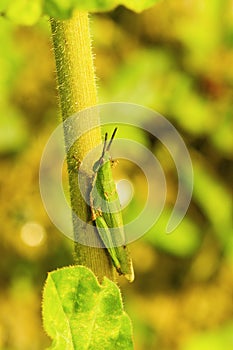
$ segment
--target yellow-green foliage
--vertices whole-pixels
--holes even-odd
[[[137,278],[133,287],[129,287],[121,281],[128,313],[133,320],[136,350],[153,350],[230,349],[229,338],[232,333],[233,263],[232,192],[233,122],[232,112],[233,82],[233,26],[232,1],[213,0],[179,1],[160,1],[155,7],[139,15],[120,8],[110,14],[94,15],[92,21],[93,45],[96,56],[99,102],[121,101],[138,103],[154,109],[161,113],[173,123],[183,137],[192,157],[195,178],[193,199],[184,221],[172,236],[164,236],[164,223],[174,203],[177,184],[175,166],[167,159],[167,152],[164,148],[138,133],[137,137],[156,154],[167,174],[168,192],[166,208],[161,219],[142,240],[134,243],[131,248]],[[0,183],[1,205],[1,235],[0,348],[6,350],[41,350],[50,343],[42,332],[40,309],[40,294],[47,271],[71,263],[72,243],[57,232],[47,217],[40,198],[38,183],[38,170],[41,153],[48,137],[58,122],[58,116],[54,77],[54,68],[47,21],[41,21],[36,27],[15,27],[1,17],[0,22],[1,51],[0,60],[0,142],[1,162]],[[130,176],[137,189],[130,210],[124,212],[126,221],[139,212],[145,199],[143,189],[147,187],[143,175],[131,164],[122,162],[115,170],[115,177]],[[38,238],[37,242],[27,238],[32,236]],[[127,130],[128,136],[136,132]]]

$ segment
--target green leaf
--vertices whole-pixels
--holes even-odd
[[[195,82],[192,77],[184,72],[176,63],[169,50],[151,48],[149,49],[140,49],[131,54],[127,60],[115,70],[114,74],[105,87],[101,85],[99,94],[101,102],[107,102],[110,100],[137,103],[148,106],[174,119],[177,124],[190,133],[198,135],[203,133],[203,131],[211,133],[216,124],[215,117],[212,106],[201,96],[195,90]]]
[[[2,12],[6,10],[9,4],[9,1],[11,0],[1,0],[0,5],[0,11]]]
[[[42,9],[41,0],[16,0],[18,1],[14,1],[10,2],[7,8],[6,12],[7,18],[11,19],[14,23],[22,24],[27,25],[32,25],[36,23],[39,19],[40,18],[42,13]]]
[[[57,350],[101,350],[122,349],[129,350],[133,349],[131,322],[127,314],[123,311],[123,307],[120,292],[118,288],[113,282],[105,278],[101,286],[92,272],[84,266],[76,266],[74,267],[68,267],[49,273],[45,286],[43,297],[43,313],[44,327],[49,336],[53,339],[53,343],[50,349]]]
[[[140,12],[154,5],[154,4],[160,0],[88,0],[85,1],[81,0],[44,0],[46,1],[38,0],[14,0],[16,1],[3,0],[3,2],[0,6],[0,10],[3,11],[7,18],[11,19],[14,23],[27,25],[31,25],[37,22],[42,15],[47,15],[59,19],[66,19],[70,18],[75,10],[93,12],[103,12],[113,10],[116,6],[122,5],[136,12]]]
[[[196,160],[194,167],[194,179],[195,177],[193,196],[195,200],[201,208],[203,213],[205,214],[211,224],[212,227],[222,245],[227,248],[228,240],[231,239],[233,231],[232,228],[232,216],[233,208],[232,197],[230,191],[224,185],[216,176],[214,172],[209,169],[203,162]]]
[[[120,5],[122,5],[136,12],[140,12],[154,5],[154,4],[160,0],[143,0],[145,1],[139,0],[85,0],[87,1],[79,0],[50,0],[45,2],[45,12],[50,16],[57,18],[68,18],[72,13],[74,9],[81,10],[91,12],[100,12],[109,11]]]
[[[143,0],[145,1],[139,0],[127,0],[123,1],[123,0],[116,3],[123,5],[128,8],[136,12],[140,12],[148,8],[153,6],[153,5],[159,1],[160,0]]]
[[[185,258],[193,255],[197,251],[200,246],[201,242],[201,234],[199,229],[197,225],[186,216],[175,230],[170,234],[166,234],[166,227],[169,220],[171,214],[171,210],[165,209],[159,219],[155,224],[151,230],[145,235],[144,240],[148,241],[158,248],[165,251],[170,254],[176,256]]]
[[[6,154],[12,152],[16,152],[26,144],[28,137],[28,131],[21,114],[13,108],[6,108],[5,105],[2,109],[6,111],[2,114],[0,121],[0,154]]]
[[[233,345],[233,324],[232,322],[230,323],[225,325],[218,329],[214,329],[213,331],[208,331],[195,335],[188,339],[187,343],[182,347],[182,350],[204,350],[209,349],[213,350],[232,349]]]

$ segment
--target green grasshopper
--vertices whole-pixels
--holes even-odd
[[[107,145],[107,132],[105,135],[105,139],[101,157],[94,164],[93,169],[94,173],[92,187],[90,194],[90,203],[92,219],[94,221],[100,237],[108,251],[112,260],[112,262],[117,271],[120,275],[124,275],[129,282],[134,281],[134,273],[132,263],[128,249],[125,243],[125,236],[122,216],[119,198],[118,195],[112,173],[112,160],[109,151],[113,140],[117,130],[117,128],[115,128],[110,140]]]

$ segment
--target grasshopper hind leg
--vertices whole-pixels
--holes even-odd
[[[134,278],[134,272],[131,258],[130,257],[128,249],[126,246],[123,246],[115,247],[111,237],[111,232],[104,219],[102,216],[97,216],[95,221],[97,229],[102,241],[107,249],[110,256],[113,264],[119,275],[124,275],[126,279],[130,282],[133,282]]]

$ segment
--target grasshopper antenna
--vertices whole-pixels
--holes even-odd
[[[108,134],[106,131],[105,136],[103,149],[101,158],[102,157],[103,157],[107,149],[107,140]]]
[[[106,151],[109,151],[110,148],[113,140],[117,131],[117,126],[114,130],[108,145],[106,149]]]

